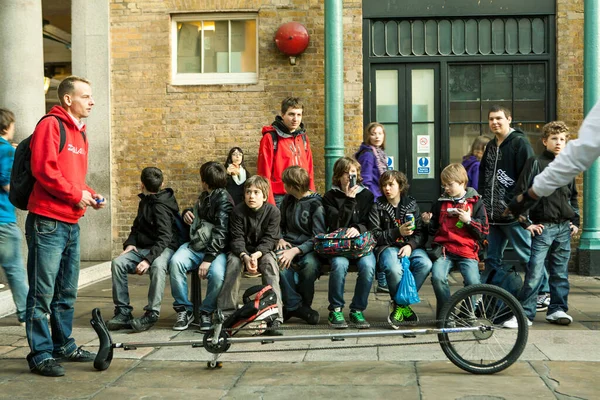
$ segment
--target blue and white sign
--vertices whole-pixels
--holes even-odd
[[[430,173],[430,157],[418,157],[417,162],[417,174],[429,175]]]
[[[394,168],[394,157],[392,156],[388,156],[387,161],[387,170],[393,170]]]

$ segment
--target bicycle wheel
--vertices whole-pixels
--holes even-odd
[[[510,293],[499,287],[485,284],[478,284],[469,286],[461,289],[454,294],[441,310],[439,328],[449,328],[448,332],[438,334],[438,339],[443,351],[452,363],[464,370],[474,374],[491,374],[504,370],[513,364],[522,353],[526,345],[528,336],[528,328],[527,319],[520,304]],[[502,327],[502,322],[512,315],[516,316],[518,323],[518,329],[506,329]],[[460,331],[464,327],[481,327],[476,331]]]

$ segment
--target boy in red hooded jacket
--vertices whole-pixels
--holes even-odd
[[[479,195],[473,188],[467,187],[468,177],[465,169],[459,162],[447,166],[440,174],[441,181],[445,191],[433,207],[433,213],[423,213],[422,218],[425,223],[429,223],[429,231],[434,237],[432,246],[435,260],[432,269],[432,282],[436,299],[437,316],[450,297],[450,291],[448,281],[448,275],[453,266],[459,267],[465,286],[481,283],[478,265],[479,244],[488,234],[488,222],[484,206]]]
[[[263,127],[262,132],[263,136],[260,143],[257,165],[257,174],[266,178],[270,184],[268,202],[279,207],[286,193],[282,179],[282,172],[290,166],[296,165],[308,170],[310,181],[309,190],[315,191],[312,153],[306,132],[302,123],[303,106],[299,99],[294,97],[288,97],[281,102],[281,116],[277,116],[272,125]]]

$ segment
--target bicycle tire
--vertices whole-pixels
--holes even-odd
[[[473,374],[491,374],[499,372],[509,367],[516,362],[524,350],[528,340],[528,326],[527,319],[519,302],[508,292],[496,286],[484,284],[478,284],[465,287],[456,292],[443,307],[440,316],[440,328],[450,328],[448,332],[438,334],[438,340],[443,351],[450,361],[458,367]],[[517,318],[518,326],[517,330],[503,328],[502,323],[509,313]],[[482,326],[482,331],[461,332],[459,327]],[[472,357],[466,353],[471,351]]]

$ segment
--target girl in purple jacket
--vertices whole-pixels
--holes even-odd
[[[363,142],[355,156],[361,166],[363,185],[369,189],[374,195],[376,200],[382,194],[379,185],[379,178],[387,169],[387,156],[385,152],[385,130],[383,125],[376,122],[372,122],[366,127],[363,138]]]
[[[471,149],[469,153],[463,157],[462,165],[466,169],[468,178],[467,186],[478,190],[479,172],[480,162],[484,152],[486,146],[490,139],[486,136],[481,135],[476,137],[472,144]]]
[[[361,166],[362,184],[373,193],[375,201],[382,195],[379,184],[380,177],[387,169],[387,156],[384,151],[385,145],[385,130],[383,125],[376,122],[372,122],[366,127],[363,138],[363,142],[355,156]],[[389,293],[386,275],[381,271],[377,271],[377,293]]]

